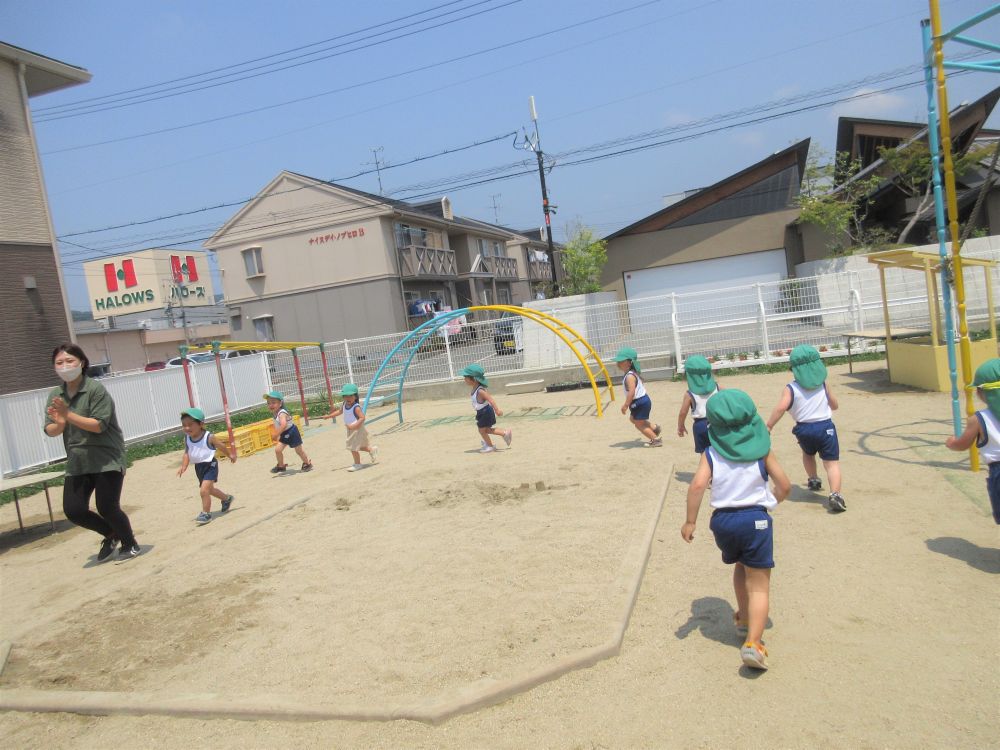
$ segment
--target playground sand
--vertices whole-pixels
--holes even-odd
[[[777,567],[772,586],[771,670],[762,676],[741,671],[732,620],[730,570],[720,563],[703,510],[693,546],[679,540],[687,482],[697,463],[689,439],[672,434],[683,384],[650,382],[654,417],[664,425],[665,448],[643,449],[616,404],[598,421],[588,391],[497,397],[515,436],[512,450],[481,456],[467,400],[408,403],[402,429],[387,418],[369,428],[382,453],[379,465],[351,475],[342,423],[305,433],[315,472],[272,477],[273,456],[259,455],[223,467],[220,486],[238,497],[230,514],[196,528],[195,480],[174,477],[180,454],[148,458],[129,469],[124,500],[146,555],[124,564],[91,565],[97,538],[62,521],[50,535],[41,495],[23,502],[27,522],[47,526],[19,536],[12,504],[0,508],[0,639],[15,641],[0,688],[300,697],[304,702],[376,708],[444,697],[473,684],[510,679],[607,640],[624,604],[619,587],[668,479],[672,480],[622,654],[437,727],[407,721],[294,723],[56,714],[0,713],[0,730],[8,746],[80,747],[140,739],[146,747],[284,747],[288,745],[386,747],[717,747],[730,745],[800,747],[981,747],[994,742],[1000,540],[988,512],[982,478],[963,471],[963,458],[940,448],[948,429],[948,397],[889,387],[880,363],[864,363],[853,376],[835,367],[829,380],[842,401],[838,414],[848,513],[831,516],[818,495],[797,486],[804,480],[788,417],[775,428],[775,451],[797,487],[775,514]],[[722,385],[747,389],[766,416],[779,396],[785,375],[727,377]]]

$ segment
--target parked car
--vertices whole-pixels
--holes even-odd
[[[493,336],[494,348],[498,356],[514,354],[523,350],[523,338],[522,334],[523,328],[522,320],[516,315],[506,313],[494,323]]]
[[[187,356],[189,364],[195,364],[214,361],[214,354],[210,352],[199,352]],[[224,350],[220,352],[220,359],[226,359],[255,354],[259,352],[248,349],[242,350]],[[182,366],[182,357],[178,356],[166,361],[165,367],[178,367]]]
[[[167,367],[167,363],[164,361],[155,361],[149,363],[144,367],[144,371],[148,372],[153,371],[165,369]]]

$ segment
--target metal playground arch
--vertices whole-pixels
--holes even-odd
[[[586,372],[594,395],[598,417],[603,416],[603,405],[594,370],[589,360],[593,359],[599,373],[604,376],[611,402],[614,401],[614,390],[611,378],[598,354],[582,335],[555,317],[534,309],[508,305],[485,305],[468,307],[444,313],[423,323],[408,334],[390,351],[377,370],[367,390],[361,409],[367,414],[369,403],[380,381],[395,382],[395,408],[368,421],[372,422],[396,413],[401,424],[403,420],[402,408],[403,388],[407,372],[414,357],[428,338],[444,325],[471,312],[484,311],[495,311],[511,313],[536,322],[555,334],[570,348]]]

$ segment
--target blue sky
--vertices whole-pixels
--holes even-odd
[[[844,0],[806,3],[796,0],[619,0],[391,0],[375,3],[217,1],[156,3],[37,1],[0,3],[0,40],[88,69],[92,82],[31,100],[57,236],[139,221],[250,198],[283,168],[330,180],[365,170],[375,146],[390,165],[529,127],[528,96],[536,96],[543,149],[557,158],[548,180],[558,238],[568,221],[581,220],[602,236],[662,207],[664,196],[713,183],[806,136],[831,151],[839,115],[919,121],[927,117],[922,84],[586,164],[569,163],[591,154],[578,149],[637,134],[669,128],[833,87],[838,92],[807,104],[918,81],[916,72],[873,83],[865,79],[920,63],[919,20],[928,14],[927,0]],[[340,36],[342,54],[267,75],[132,106],[56,119],[55,107],[196,74]],[[195,247],[239,208],[229,207],[116,230],[67,237],[62,246],[72,307],[86,309],[81,260],[157,246]],[[532,154],[513,149],[510,138],[383,172],[385,192],[398,198],[435,190],[417,185],[516,162]],[[542,223],[537,173],[463,189],[444,188],[459,214],[493,221],[495,199],[500,223],[525,229]],[[979,97],[1000,83],[996,75],[973,73],[950,80],[951,105]],[[980,0],[941,2],[945,26],[951,26],[989,6]],[[434,15],[442,18],[396,31],[416,34],[361,49],[363,38]],[[378,193],[377,175],[370,174],[344,184]],[[996,41],[1000,35],[996,19],[980,26],[976,36]],[[367,31],[363,29],[438,6],[436,12]],[[220,121],[141,137],[137,135],[220,117]],[[742,121],[727,118],[685,134]],[[263,106],[264,111],[227,118]]]

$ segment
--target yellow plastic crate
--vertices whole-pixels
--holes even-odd
[[[272,448],[276,441],[276,437],[272,437],[273,419],[266,419],[233,429],[237,457],[244,457],[260,451]],[[228,458],[227,448],[228,440],[226,433],[215,435],[220,444],[216,454],[219,459],[224,459]],[[292,421],[302,431],[302,421],[300,415],[294,415]]]

